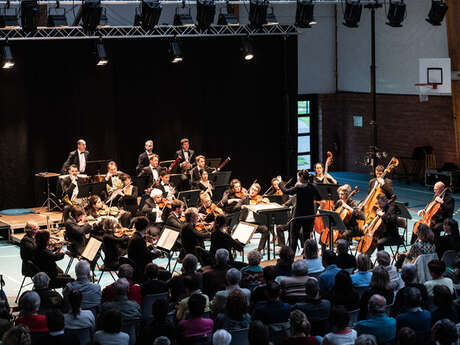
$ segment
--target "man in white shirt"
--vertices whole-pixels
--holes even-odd
[[[90,151],[86,151],[86,141],[80,138],[77,142],[77,150],[70,152],[67,159],[63,165],[61,171],[62,174],[66,174],[69,168],[72,164],[76,165],[79,172],[84,173],[86,169],[86,164],[88,160],[89,152]]]

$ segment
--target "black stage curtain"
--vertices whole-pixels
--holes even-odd
[[[154,151],[160,154],[160,160],[173,159],[182,137],[189,137],[192,148],[208,157],[232,157],[231,163],[226,167],[247,186],[254,179],[258,179],[266,188],[271,178],[277,174],[292,173],[292,143],[288,140],[290,131],[295,130],[295,100],[297,92],[297,37],[260,37],[255,39],[256,58],[249,63],[242,61],[239,38],[188,38],[183,41],[184,63],[175,65],[169,62],[168,52],[169,42],[164,39],[122,39],[104,41],[111,62],[103,69],[96,67],[93,54],[94,41],[81,40],[11,42],[16,64],[14,71],[0,71],[0,208],[37,206],[44,200],[45,181],[34,176],[36,172],[47,171],[58,172],[70,151],[75,149],[77,139],[85,138],[91,159],[112,159],[118,162],[120,170],[133,174],[139,152],[143,151],[144,140],[154,139]]]

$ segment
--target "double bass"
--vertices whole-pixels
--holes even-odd
[[[314,222],[314,227],[315,231],[319,234],[322,234],[324,230],[329,230],[324,224],[322,217],[321,217],[316,216]],[[331,152],[329,150],[327,153],[327,157],[325,165],[325,170],[323,174],[326,178],[325,177],[324,181],[327,185],[328,182],[327,177],[328,171],[328,167],[331,165],[333,156]],[[334,202],[330,200],[324,200],[320,201],[320,209],[329,210],[333,210],[334,208]]]
[[[431,202],[423,209],[424,213],[422,218],[414,224],[413,230],[413,234],[417,234],[418,228],[420,224],[424,224],[430,227],[432,218],[436,215],[439,210],[442,204],[436,201],[437,196],[435,196]],[[447,186],[439,196],[442,199],[444,199],[445,194],[448,189]]]

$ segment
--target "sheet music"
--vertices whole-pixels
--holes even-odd
[[[282,206],[277,203],[260,203],[262,204],[252,205],[247,205],[247,208],[251,211],[257,213],[258,211],[265,210],[275,209],[279,208],[283,208],[283,206]]]
[[[157,247],[170,251],[174,245],[179,235],[179,232],[166,228],[165,227],[157,243]]]
[[[248,244],[251,239],[254,233],[258,226],[257,224],[253,224],[242,222],[240,222],[236,227],[232,235],[232,238],[241,242],[241,243]]]
[[[91,237],[88,242],[81,256],[92,262],[96,256],[102,244],[102,242],[92,237]]]

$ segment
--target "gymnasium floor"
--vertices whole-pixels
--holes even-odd
[[[5,282],[4,290],[10,300],[15,297],[18,291],[22,280],[21,269],[21,260],[19,254],[19,247],[8,243],[5,239],[0,239],[0,274],[2,274]],[[432,189],[418,185],[409,185],[400,181],[393,181],[395,194],[398,196],[397,201],[410,203],[408,207],[413,220],[409,220],[408,228],[409,230],[409,238],[414,223],[418,218],[415,212],[423,208],[431,201],[433,194]],[[349,183],[351,187],[359,186],[360,191],[355,197],[356,200],[360,200],[366,197],[369,176],[365,174],[352,173],[346,172],[337,172],[332,174],[341,184]],[[460,222],[460,193],[454,196],[456,207],[454,214],[454,218]],[[257,247],[260,235],[256,234],[251,242],[245,249],[245,253]],[[101,286],[103,287],[111,283],[113,280],[109,274],[105,273],[101,281]],[[69,260],[67,257],[57,263],[63,270],[67,265]],[[155,261],[158,265],[166,266],[168,259],[160,259]],[[73,266],[70,271],[72,276],[74,276]],[[176,271],[180,271],[179,263],[176,268]],[[264,260],[268,257],[265,252]],[[101,273],[96,271],[97,276]],[[31,281],[27,278],[26,283]],[[236,259],[241,261],[241,257]],[[296,254],[299,255],[300,251]]]

